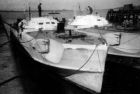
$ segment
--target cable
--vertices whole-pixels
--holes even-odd
[[[136,36],[128,40],[121,43],[121,45],[123,45],[137,38],[138,37],[140,37],[140,36]],[[116,46],[115,48],[123,49],[128,50],[140,50],[140,49],[129,49]]]
[[[101,65],[100,56],[98,50],[97,51],[98,56],[100,67],[101,69],[102,66]]]
[[[119,47],[114,47],[117,48],[128,50],[140,50],[140,49],[130,49]]]
[[[35,39],[33,38],[31,40],[20,42],[21,43],[25,43],[30,42]]]
[[[17,75],[17,76],[12,77],[0,83],[0,87],[6,84],[7,83],[8,83],[18,78],[23,77],[21,75]]]
[[[98,46],[97,44],[95,48],[96,49],[94,49],[89,57],[82,66],[70,74],[68,75],[70,76],[77,73],[78,72],[88,63],[89,63],[89,61],[92,57]],[[88,71],[84,71],[84,72],[88,73],[86,72],[91,73],[101,73],[103,72],[96,71],[92,72]]]
[[[123,44],[125,44],[137,38],[138,37],[140,37],[140,36],[135,36],[137,37],[134,37],[122,43]]]
[[[8,42],[5,42],[1,44],[0,43],[0,47],[2,47],[6,45],[6,44],[10,42],[11,41],[6,41]]]
[[[88,62],[92,57],[98,46],[97,44],[95,48],[96,49],[94,49],[89,57],[86,61],[81,67],[70,74],[68,75],[70,76],[76,73],[77,72],[79,72]],[[104,73],[102,72],[96,71],[92,72],[94,71],[90,72],[92,71],[83,71],[82,74],[83,72],[88,73]],[[94,63],[94,62],[93,61],[93,63]]]
[[[96,45],[95,49],[94,49],[89,57],[85,63],[77,70],[75,71],[78,71],[82,69],[88,62],[91,58],[96,50],[96,49],[98,45]]]
[[[102,40],[100,40],[103,44],[106,43],[107,45],[107,42],[104,38],[99,30],[97,30],[99,33]]]

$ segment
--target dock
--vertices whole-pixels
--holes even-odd
[[[4,29],[3,28],[2,26],[0,29],[0,94],[25,94],[22,86],[20,82],[19,75],[17,72],[16,65],[15,67],[15,62],[13,58],[12,51],[11,53],[10,41],[7,37],[7,36]]]

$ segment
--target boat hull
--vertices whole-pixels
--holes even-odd
[[[58,67],[45,64],[41,63],[33,58],[32,57],[25,48],[20,42],[15,34],[16,33],[12,33],[16,31],[11,31],[11,38],[13,46],[17,46],[16,47],[18,51],[18,53],[22,54],[22,55],[26,56],[26,60],[28,58],[30,58],[29,62],[27,63],[36,64],[42,67],[42,69],[44,69],[49,72],[49,71],[54,74],[57,75],[58,75],[62,78],[69,81],[74,83],[79,86],[85,88],[85,89],[97,92],[101,92],[102,85],[103,79],[104,69],[100,71],[86,71],[78,69],[74,70],[76,69],[70,69],[62,68]]]

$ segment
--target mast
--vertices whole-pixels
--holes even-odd
[[[76,17],[77,13],[76,12],[76,3],[73,8],[75,9],[73,9],[74,13],[74,17]]]
[[[76,2],[76,4],[74,4],[74,17],[78,16],[77,15],[77,11],[78,13],[78,15],[82,13],[81,6],[80,7],[80,2]]]
[[[26,13],[27,9],[26,6],[27,8],[26,2],[25,0],[24,5],[24,10],[23,8],[24,14],[24,18],[26,18]]]
[[[97,13],[94,11],[96,11],[95,0],[93,0],[93,13]]]
[[[30,21],[31,18],[31,11],[30,2],[27,1],[29,0],[25,0],[26,5],[26,9],[28,14],[27,14],[29,18]]]
[[[31,8],[29,4],[29,21],[31,18]]]
[[[81,15],[82,10],[81,12],[81,7],[79,2],[79,12]]]

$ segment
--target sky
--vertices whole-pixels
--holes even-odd
[[[39,3],[40,1],[42,4],[42,8],[43,10],[64,9],[69,9],[73,10],[74,8],[78,8],[78,4],[80,4],[81,9],[83,10],[89,5],[95,8],[96,9],[106,9],[119,7],[124,5],[125,4],[129,4],[131,3],[135,5],[140,5],[140,0],[0,0],[0,10],[24,10],[28,9],[29,5],[30,6],[32,10],[36,10]]]

